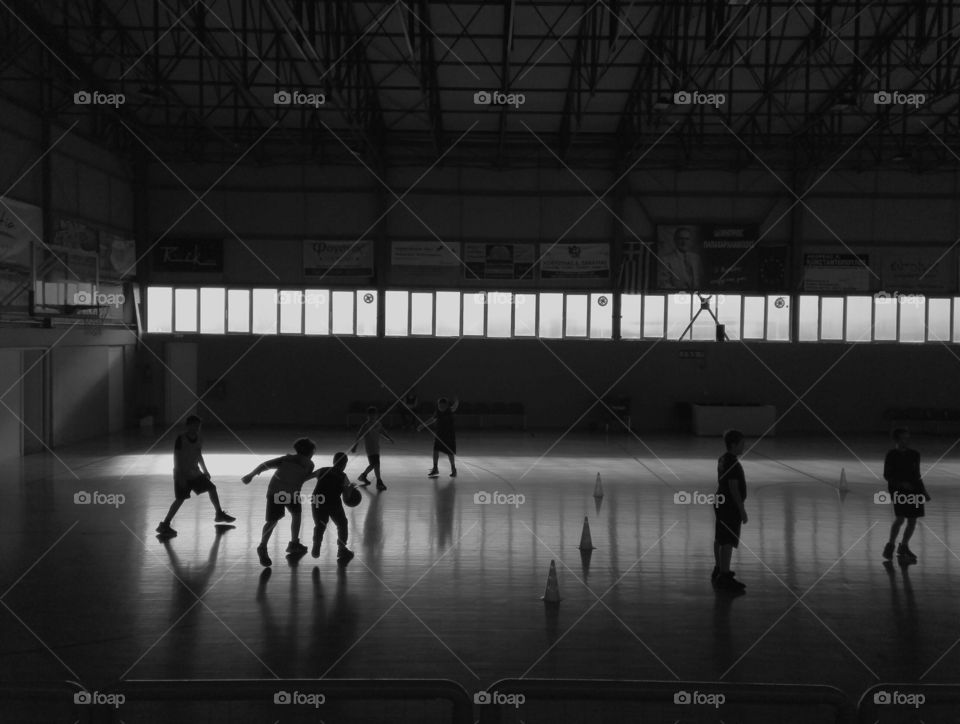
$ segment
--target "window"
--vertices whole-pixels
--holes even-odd
[[[611,294],[590,294],[590,337],[594,339],[612,339],[612,316],[613,298]]]
[[[409,296],[407,291],[387,291],[385,297],[385,336],[407,336],[409,332]]]
[[[692,317],[691,309],[692,301],[693,295],[685,293],[671,294],[667,296],[667,329],[666,338],[670,340],[678,340],[690,324]],[[690,334],[686,333],[683,338],[690,339]]]
[[[171,333],[173,329],[173,290],[169,287],[149,287],[146,294],[147,306],[147,331],[153,333]]]
[[[950,342],[951,320],[951,299],[927,299],[927,340],[931,342]]]
[[[897,309],[895,300],[875,295],[873,299],[873,340],[878,341],[897,341]]]
[[[639,294],[625,294],[621,296],[621,322],[620,333],[622,339],[641,339],[643,335],[642,301],[643,297]]]
[[[410,330],[412,335],[433,336],[433,292],[413,292],[411,295],[411,315]]]
[[[820,317],[821,332],[820,336],[821,340],[830,341],[843,341],[844,328],[844,298],[840,297],[825,297],[821,299],[821,313]]]
[[[513,305],[512,294],[508,292],[497,292],[493,291],[486,294],[487,304],[487,337],[493,337],[502,338],[511,336],[512,316],[512,309]]]
[[[227,295],[227,332],[234,333],[249,333],[251,323],[250,314],[251,294],[249,290],[228,290]]]
[[[226,329],[226,321],[225,317],[226,307],[226,291],[222,288],[201,288],[200,293],[200,333],[205,334],[223,334]]]
[[[588,328],[587,322],[588,308],[588,299],[587,295],[574,294],[566,294],[566,300],[565,317],[564,321],[565,325],[565,337],[586,337]]]
[[[742,299],[741,295],[735,294],[720,294],[717,299],[717,316],[720,323],[724,325],[727,338],[732,341],[736,341],[741,339],[741,325]]]
[[[540,293],[539,298],[539,337],[544,338],[562,338],[563,334],[564,295],[559,293]]]
[[[376,336],[378,331],[377,329],[378,313],[378,294],[376,290],[358,290],[356,293],[356,334],[359,336]]]
[[[252,333],[257,334],[276,334],[278,321],[277,304],[277,289],[254,289],[252,293]]]
[[[643,311],[644,315],[643,334],[644,338],[662,338],[664,334],[665,312],[665,305],[666,297],[662,295],[650,295],[644,297]]]
[[[926,301],[924,295],[904,295],[897,298],[900,318],[899,323],[899,341],[907,343],[917,343],[925,341],[926,323]]]
[[[784,295],[771,295],[767,297],[766,322],[766,340],[771,341],[789,341],[790,337],[791,309],[790,298]]]
[[[308,335],[328,335],[330,331],[330,299],[329,290],[307,289],[304,293],[304,333]]]
[[[517,337],[535,337],[537,328],[537,294],[514,294],[514,323],[513,334]]]
[[[766,300],[764,297],[748,296],[743,297],[743,309],[742,338],[745,340],[749,339],[758,340],[764,339],[765,325]]]
[[[804,295],[799,297],[798,304],[799,308],[798,327],[798,341],[819,341],[819,325],[820,303],[819,297],[811,295]]]
[[[461,292],[440,291],[436,293],[435,311],[436,323],[435,336],[456,337],[460,335],[461,303]]]
[[[873,321],[872,317],[873,307],[873,298],[868,296],[851,296],[846,299],[846,324],[845,339],[849,342],[869,342],[872,338]]]
[[[470,292],[462,294],[463,304],[463,335],[468,336],[483,336],[485,329],[484,322],[485,316],[485,295],[481,292]]]
[[[331,293],[332,321],[332,333],[336,335],[350,335],[354,334],[354,306],[355,294],[349,291],[334,291]]]
[[[196,289],[177,289],[174,294],[174,332],[198,332],[198,293]]]
[[[302,320],[304,300],[304,293],[299,290],[282,290],[278,292],[280,334],[302,334]]]

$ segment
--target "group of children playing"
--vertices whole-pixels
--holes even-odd
[[[342,500],[353,486],[345,474],[348,458],[346,453],[336,452],[331,466],[314,471],[315,442],[302,437],[294,442],[294,453],[266,461],[240,479],[247,485],[258,475],[267,470],[275,471],[268,485],[265,521],[257,551],[260,562],[265,568],[273,565],[266,548],[275,528],[289,510],[291,517],[291,539],[286,550],[288,557],[304,556],[309,549],[300,542],[303,497],[300,490],[307,481],[315,479],[316,485],[309,499],[314,521],[313,545],[310,551],[313,558],[318,558],[326,526],[332,520],[337,529],[338,563],[345,566],[355,555],[347,546],[348,523]],[[173,517],[191,494],[208,493],[216,511],[215,524],[229,524],[236,520],[222,509],[217,492],[202,455],[201,420],[197,415],[187,417],[185,433],[177,436],[174,445],[174,502],[156,530],[161,539],[178,535],[171,525]],[[362,440],[369,464],[358,478],[362,486],[369,486],[368,473],[374,472],[378,491],[386,490],[380,467],[380,437],[395,442],[383,428],[376,407],[371,407],[349,452],[354,453]],[[436,424],[432,469],[427,475],[436,478],[439,452],[448,454],[452,477],[456,476],[455,458],[456,446],[453,412],[457,409],[458,401],[451,403],[440,397],[435,415],[418,426],[418,431]]]
[[[302,438],[294,442],[294,452],[265,462],[241,479],[245,485],[265,470],[275,470],[267,489],[266,519],[257,551],[262,566],[271,566],[267,545],[275,527],[289,509],[291,516],[291,539],[286,552],[291,557],[303,556],[308,550],[299,540],[302,514],[301,488],[308,480],[315,479],[316,483],[310,503],[314,521],[312,556],[318,558],[326,526],[332,520],[337,528],[338,562],[346,565],[355,555],[347,548],[348,523],[342,499],[352,486],[345,473],[349,456],[339,451],[333,457],[332,466],[314,470],[313,456],[317,447],[310,439]],[[718,484],[715,501],[714,568],[710,580],[718,590],[742,592],[746,587],[730,568],[733,549],[739,546],[741,527],[749,521],[745,506],[747,495],[744,471],[739,458],[744,454],[745,436],[739,430],[729,430],[724,435],[725,453],[718,459]],[[921,478],[919,453],[909,447],[909,432],[905,427],[893,430],[894,446],[885,456],[883,477],[887,482],[895,519],[882,555],[888,562],[896,554],[901,563],[917,563],[917,558],[908,545],[915,530],[917,518],[925,516],[924,503],[931,499]],[[176,536],[170,524],[182,504],[192,494],[209,493],[215,512],[215,523],[232,523],[235,519],[223,510],[202,455],[201,420],[195,415],[187,419],[185,432],[177,437],[174,446],[174,500],[166,517],[156,529],[161,538]],[[448,455],[452,477],[456,477],[456,439],[453,415],[460,403],[440,397],[435,414],[417,427],[418,431],[434,425],[433,465],[427,476],[437,478],[439,454]],[[370,407],[350,452],[354,453],[362,440],[369,463],[358,478],[362,486],[369,485],[368,473],[374,472],[378,491],[386,490],[380,467],[380,437],[395,442],[383,428],[376,407]],[[896,546],[897,536],[906,521],[906,526],[900,544]]]

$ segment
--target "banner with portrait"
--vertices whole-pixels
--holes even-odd
[[[655,255],[651,262],[654,288],[670,291],[748,292],[761,290],[761,256],[758,243],[759,229],[756,224],[738,225],[716,224],[670,224],[657,226],[657,241]]]

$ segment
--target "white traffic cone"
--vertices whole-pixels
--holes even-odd
[[[585,516],[579,548],[582,551],[590,551],[595,548],[592,543],[592,539],[589,526],[588,518]]]
[[[595,487],[593,497],[599,499],[603,497],[603,492],[602,487],[601,476],[598,471],[596,478]]]
[[[546,603],[559,603],[561,600],[559,592],[558,582],[555,561],[551,560],[545,591],[542,600]]]

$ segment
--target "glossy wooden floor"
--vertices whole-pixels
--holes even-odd
[[[960,534],[950,526],[960,510],[960,452],[950,440],[915,437],[932,501],[911,545],[921,562],[910,567],[884,565],[880,555],[892,517],[889,507],[875,502],[887,440],[881,437],[764,440],[745,455],[750,520],[733,566],[748,588],[745,596],[717,595],[711,586],[713,514],[709,504],[677,504],[676,495],[714,492],[718,441],[687,437],[571,435],[556,443],[557,433],[460,433],[459,478],[427,479],[429,439],[404,432],[382,450],[386,493],[366,492],[361,506],[349,511],[351,546],[358,555],[345,570],[337,570],[330,531],[320,558],[285,559],[289,517],[280,524],[271,544],[272,570],[263,570],[254,551],[262,527],[267,474],[245,487],[238,478],[262,460],[285,452],[297,431],[247,431],[206,433],[206,457],[226,510],[238,518],[233,529],[217,530],[207,497],[187,501],[173,523],[180,536],[161,544],[153,532],[172,499],[170,443],[146,433],[90,443],[8,465],[0,489],[0,676],[5,684],[75,681],[90,689],[122,679],[448,678],[475,692],[504,677],[682,680],[830,684],[855,697],[878,681],[955,683],[960,673],[960,619],[957,615]],[[318,433],[318,465],[350,442],[347,433]],[[556,560],[562,601],[555,611],[541,601],[551,560]],[[577,549],[585,516],[596,548],[588,558]],[[481,493],[515,496],[515,504],[478,502]],[[101,496],[93,505],[74,502],[80,491]],[[358,455],[347,470],[353,478],[365,463]],[[308,544],[313,522],[305,515],[302,536]],[[599,471],[604,497],[592,497]],[[837,489],[844,468],[848,490]]]

